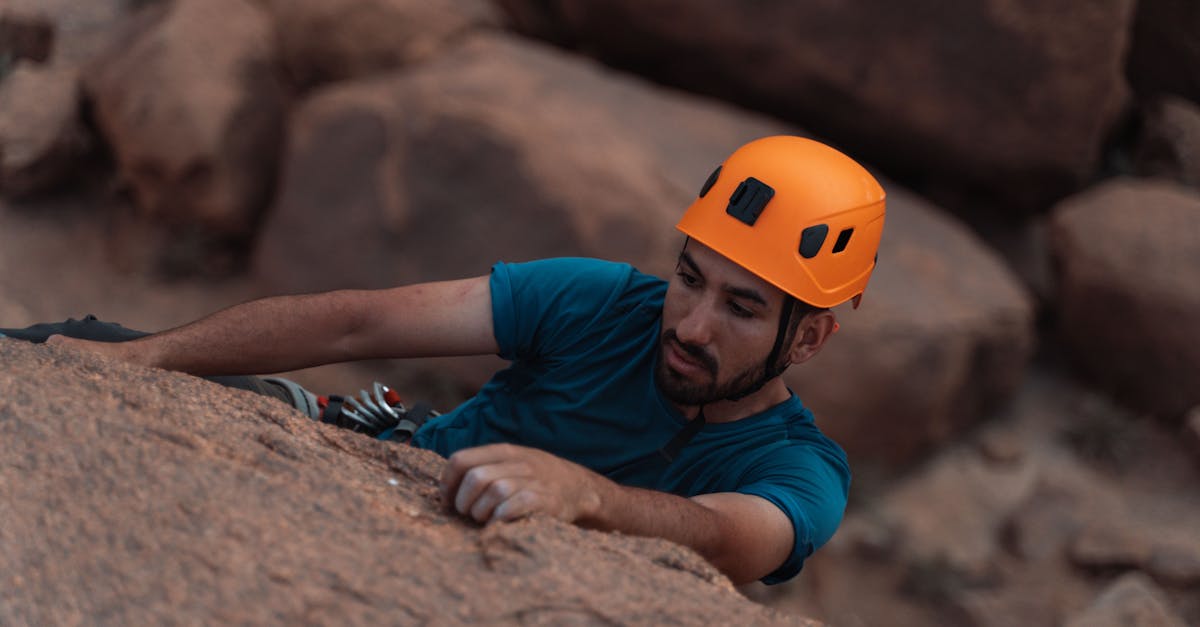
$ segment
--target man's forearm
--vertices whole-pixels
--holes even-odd
[[[508,444],[496,444],[461,450],[451,455],[441,477],[441,495],[446,505],[481,522],[513,519],[539,512],[589,528],[667,539],[693,548],[738,584],[763,577],[783,564],[792,549],[794,531],[790,520],[778,507],[759,497],[734,493],[714,493],[685,498],[667,493],[622,486],[582,466],[540,450]]]
[[[595,512],[590,512],[575,522],[581,526],[608,531],[619,531],[626,534],[664,538],[692,548],[738,584],[754,581],[766,575],[780,564],[770,561],[766,567],[761,560],[738,550],[740,530],[735,520],[715,509],[705,506],[694,500],[667,493],[619,485],[606,479],[607,485],[601,489],[600,503]]]
[[[693,548],[710,560],[719,553],[721,545],[721,524],[720,515],[684,497],[657,491],[624,486],[598,476],[602,482],[596,491],[599,495],[595,507],[581,515],[575,522],[584,527],[607,531],[620,531],[626,534],[665,538]]]
[[[144,365],[202,375],[264,374],[296,369],[354,358],[347,343],[361,322],[355,314],[356,308],[350,305],[356,296],[354,292],[343,291],[312,295],[276,297],[253,301],[228,308],[186,325],[129,342],[113,349],[121,351],[121,357]]]
[[[136,363],[200,375],[266,374],[350,360],[452,355],[493,354],[499,350],[494,337],[488,276],[415,285],[379,290],[345,290],[306,295],[266,298],[231,307],[189,324],[129,342],[109,344],[62,339],[58,340]]]

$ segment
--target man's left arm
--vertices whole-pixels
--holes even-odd
[[[738,584],[758,580],[780,567],[792,551],[795,535],[791,520],[776,506],[762,497],[736,493],[715,493],[686,498],[662,492],[622,486],[582,466],[539,450],[505,443],[462,450],[450,457],[441,479],[442,501],[457,511],[482,523],[494,520],[512,520],[540,512],[584,527],[668,539],[693,548]]]

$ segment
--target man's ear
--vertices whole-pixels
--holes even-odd
[[[796,364],[809,360],[819,352],[828,338],[835,332],[837,327],[836,316],[832,310],[825,309],[807,314],[801,321],[792,342],[788,355],[789,363]]]

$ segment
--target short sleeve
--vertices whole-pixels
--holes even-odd
[[[850,477],[849,468],[842,450],[829,440],[820,443],[788,442],[767,453],[748,473],[746,481],[736,492],[762,497],[776,505],[786,514],[792,523],[795,535],[792,552],[782,566],[761,580],[768,584],[782,583],[800,573],[805,559],[831,538],[841,521],[846,506]]]
[[[591,259],[573,258],[555,258],[515,264],[498,263],[493,267],[490,280],[495,338],[500,349],[499,356],[509,360],[533,360],[553,357],[571,350],[571,344],[585,335],[579,332],[588,326],[603,312],[620,304],[614,302],[622,296],[635,270],[629,265]]]

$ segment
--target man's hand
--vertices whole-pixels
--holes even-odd
[[[125,349],[124,342],[101,342],[74,338],[62,335],[51,335],[46,339],[45,344],[96,353],[109,357],[133,362],[133,355]]]
[[[446,506],[481,523],[497,520],[509,521],[536,513],[544,513],[568,522],[575,522],[594,516],[601,504],[601,494],[610,482],[603,477],[577,464],[536,449],[508,444],[495,444],[458,451],[450,457],[441,477],[441,497]]]
[[[577,464],[536,449],[507,444],[497,444],[462,450],[451,456],[441,477],[441,497],[446,506],[483,524],[495,520],[508,521],[541,512],[584,527],[668,539],[694,548],[738,584],[761,578],[780,566],[790,553],[795,535],[790,519],[775,505],[760,497],[736,493],[718,493],[699,495],[690,499],[658,491],[622,486]]]

